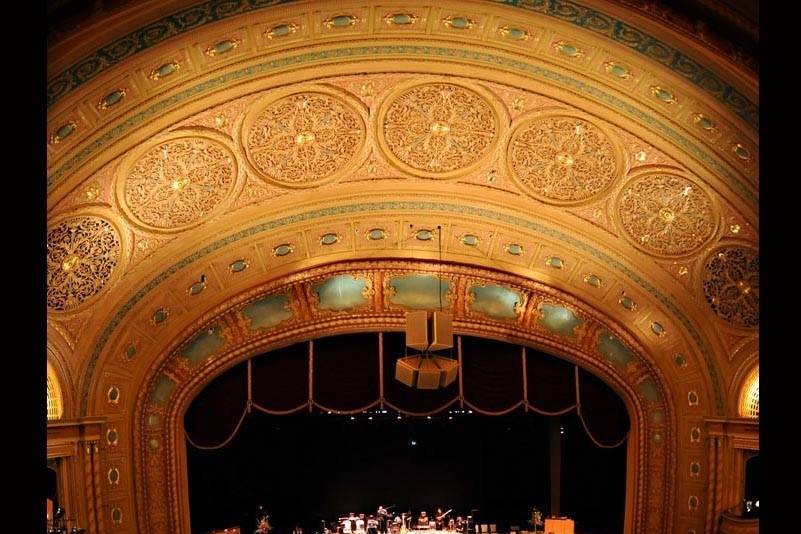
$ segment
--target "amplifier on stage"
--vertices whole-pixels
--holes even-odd
[[[574,534],[574,521],[566,518],[546,518],[544,526],[544,534]]]

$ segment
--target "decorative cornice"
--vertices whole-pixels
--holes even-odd
[[[524,2],[520,0],[505,0],[504,5],[519,8],[571,24],[607,38],[667,68],[716,99],[756,129],[759,129],[758,106],[708,68],[661,40],[615,17],[567,0]],[[51,79],[47,86],[47,103],[48,109],[65,96],[100,74],[136,54],[174,37],[218,21],[291,2],[293,0],[277,0],[266,4],[258,0],[240,0],[221,2],[211,0],[182,10],[129,33],[85,57]]]

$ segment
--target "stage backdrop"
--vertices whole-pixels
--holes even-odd
[[[384,333],[380,344],[378,334],[342,335],[301,343],[252,358],[216,378],[194,400],[185,417],[187,440],[192,531],[206,532],[213,528],[240,525],[251,531],[256,507],[264,504],[282,534],[298,524],[312,534],[323,520],[333,520],[350,512],[372,514],[379,504],[397,506],[392,511],[434,512],[436,506],[454,509],[453,515],[468,515],[472,509],[479,522],[498,524],[502,530],[517,524],[524,530],[531,507],[549,511],[549,418],[558,416],[562,434],[562,514],[575,518],[579,532],[616,532],[622,529],[625,488],[625,441],[630,425],[621,399],[597,378],[558,358],[510,344],[463,336],[461,379],[447,388],[433,391],[414,390],[394,381],[394,361],[405,353],[402,333]]]

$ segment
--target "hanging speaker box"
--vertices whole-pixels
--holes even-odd
[[[453,347],[452,318],[450,314],[434,311],[432,317],[432,329],[431,344],[429,350],[436,351],[451,348]]]
[[[418,373],[417,388],[430,390],[439,388],[442,372],[432,358],[423,358],[420,364]]]
[[[427,311],[414,311],[406,313],[406,345],[415,350],[426,351],[429,347],[429,342],[427,322]]]
[[[395,378],[398,381],[409,387],[414,387],[417,380],[417,375],[420,357],[418,356],[412,356],[410,357],[401,358],[396,361]]]
[[[458,361],[451,359],[438,356],[434,356],[433,359],[436,364],[441,369],[440,387],[446,387],[453,383],[458,378]]]

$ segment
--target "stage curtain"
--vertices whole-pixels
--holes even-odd
[[[588,432],[592,438],[600,444],[613,445],[622,441],[628,433],[630,424],[628,415],[625,405],[620,397],[607,385],[601,380],[589,372],[579,369],[580,400],[581,404],[581,416]]]
[[[276,414],[308,408],[308,352],[309,342],[303,342],[275,350],[252,359],[251,377],[252,381],[252,400],[255,406],[263,411]]]
[[[402,413],[426,415],[434,413],[454,404],[458,399],[458,380],[449,386],[435,390],[421,390],[409,387],[395,380],[395,366],[397,359],[406,355],[405,346],[405,332],[390,332],[383,334],[384,357],[383,361],[384,373],[384,398],[389,409],[396,409]],[[442,354],[448,354],[444,350]]]
[[[573,364],[530,348],[526,352],[527,395],[530,407],[535,411],[547,414],[563,413],[574,408],[576,404],[575,375],[575,368]]]
[[[248,415],[248,364],[250,368],[253,409],[278,414],[305,410],[308,405],[309,378],[312,378],[312,401],[318,409],[350,414],[380,407],[382,385],[379,379],[379,337],[377,333],[333,336],[314,340],[312,369],[309,373],[309,343],[305,342],[272,351],[240,364],[216,378],[195,398],[185,416],[185,430],[191,443],[201,449],[227,445]],[[529,410],[546,415],[574,412],[577,405],[576,366],[533,349],[527,349],[524,366],[521,346],[465,336],[462,340],[461,390],[464,407],[489,415],[506,413],[522,408],[527,397]],[[406,353],[404,332],[383,334],[383,388],[384,408],[410,415],[431,415],[450,408],[461,409],[459,379],[448,387],[435,390],[421,390],[405,386],[394,379],[395,361]],[[629,418],[623,402],[615,392],[591,373],[579,369],[580,412],[578,416],[590,438],[599,446],[617,446],[626,438],[629,428]],[[451,356],[457,359],[458,351],[454,350]]]
[[[523,396],[522,354],[520,346],[484,339],[465,336],[462,339],[462,358],[463,392],[466,403],[479,412],[493,414],[509,411],[522,404]]]
[[[351,334],[322,338],[314,340],[313,372],[313,399],[318,407],[324,410],[328,409],[338,411],[361,411],[378,403],[379,395],[378,333],[368,333],[366,334]]]
[[[184,417],[185,431],[192,442],[202,447],[213,447],[224,442],[235,432],[246,409],[247,401],[247,362],[243,362],[217,377],[204,388],[192,402]]]

